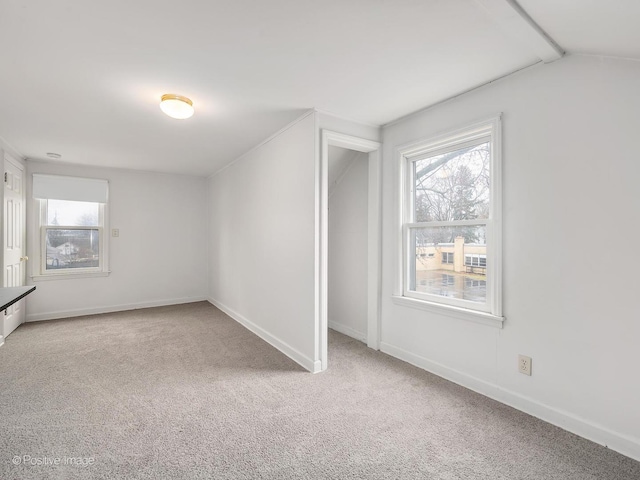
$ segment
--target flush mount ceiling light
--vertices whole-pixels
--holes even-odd
[[[55,159],[59,159],[63,156],[61,154],[52,152],[47,152],[46,155],[50,158]]]
[[[160,107],[163,112],[174,119],[186,119],[191,117],[194,113],[193,103],[189,98],[174,94],[166,94],[161,97]]]

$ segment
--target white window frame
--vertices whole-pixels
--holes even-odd
[[[109,276],[108,245],[108,235],[105,235],[105,231],[108,231],[108,205],[96,202],[87,202],[90,203],[97,203],[99,207],[99,213],[98,226],[74,226],[58,225],[54,226],[48,225],[48,199],[36,199],[38,211],[38,222],[39,238],[38,251],[39,261],[34,263],[38,269],[32,276],[32,280],[50,280],[68,278],[81,278]],[[46,230],[52,228],[66,230],[98,230],[99,234],[99,263],[98,267],[94,267],[46,270]]]
[[[501,114],[492,117],[437,136],[402,146],[397,149],[399,172],[400,211],[399,252],[397,283],[393,299],[394,303],[501,328],[504,320],[502,313],[502,163]],[[483,139],[489,139],[491,146],[490,175],[490,207],[489,218],[441,222],[424,222],[418,223],[413,221],[413,162],[429,157],[477,143]],[[487,300],[485,304],[409,290],[410,280],[410,230],[425,227],[452,226],[464,226],[466,225],[486,227],[487,285]]]

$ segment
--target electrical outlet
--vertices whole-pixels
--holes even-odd
[[[119,237],[119,229],[114,229],[116,228],[112,229],[112,237]]]
[[[522,355],[518,355],[518,368],[519,372],[526,375],[531,376],[531,371],[532,361],[531,357],[526,356]]]

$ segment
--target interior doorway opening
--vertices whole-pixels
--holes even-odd
[[[328,363],[328,331],[330,324],[336,330],[363,341],[371,348],[379,349],[380,326],[379,320],[380,278],[380,219],[381,213],[380,196],[380,143],[334,132],[323,130],[320,163],[320,227],[318,329],[317,333],[320,370],[326,370]],[[330,204],[335,214],[330,214]],[[329,234],[330,222],[333,228]]]
[[[368,217],[368,154],[336,146],[329,146],[328,167],[328,261],[327,312],[329,328],[366,343],[367,337]]]

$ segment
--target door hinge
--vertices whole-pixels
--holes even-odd
[[[7,182],[8,176],[7,172],[5,172],[4,175],[4,180],[5,184]]]

